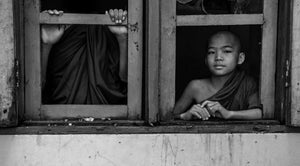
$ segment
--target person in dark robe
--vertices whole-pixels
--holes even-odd
[[[44,67],[43,71],[44,75],[43,100],[43,104],[126,104],[127,100],[127,28],[123,26],[85,25],[43,25],[41,29],[42,40],[44,44],[44,50],[50,51],[43,54]],[[113,22],[120,24],[127,19],[127,11],[119,10],[114,9],[107,12]],[[58,17],[64,12],[55,10],[49,10],[45,12]]]
[[[215,34],[209,39],[206,59],[206,63],[211,73],[210,78],[195,80],[191,81],[178,101],[175,106],[173,112],[176,118],[187,120],[197,119],[206,120],[215,117],[225,119],[262,119],[262,107],[258,96],[257,83],[253,78],[247,75],[244,71],[240,70],[238,66],[244,62],[245,58],[245,54],[241,50],[241,44],[239,38],[231,32],[226,31],[222,31]]]

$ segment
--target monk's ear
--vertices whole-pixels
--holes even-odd
[[[245,53],[241,52],[240,51],[238,58],[238,65],[241,65],[245,60]]]

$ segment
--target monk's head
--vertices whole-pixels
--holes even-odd
[[[222,31],[214,34],[209,38],[208,43],[208,49],[206,59],[206,65],[207,63],[209,69],[213,75],[217,76],[221,76],[229,74],[236,69],[237,65],[239,65],[243,63],[245,59],[245,55],[241,50],[241,46],[240,39],[234,34],[230,32],[226,31]]]

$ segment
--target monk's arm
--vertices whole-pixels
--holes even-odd
[[[41,27],[41,31],[42,51],[42,86],[43,88],[46,81],[46,73],[48,61],[48,57],[53,44],[57,43],[60,39],[64,33],[64,31],[71,25],[57,25],[47,24],[43,24]],[[47,10],[43,11],[43,13],[47,13],[52,17],[58,17],[63,15],[63,11],[58,11],[54,9],[55,10]]]
[[[206,108],[211,111],[212,116],[215,116],[220,118],[229,119],[251,120],[257,119],[261,119],[262,117],[262,109],[260,108],[260,104],[258,95],[259,94],[255,93],[249,97],[248,100],[248,109],[235,111],[224,108],[219,102],[215,101],[204,101],[201,106]]]
[[[182,95],[175,105],[174,109],[173,110],[173,115],[174,115],[178,117],[181,113],[185,112],[192,103],[192,102],[194,98],[195,87],[196,85],[195,81],[191,81],[188,85],[184,91]]]
[[[228,119],[235,119],[248,120],[261,119],[262,117],[262,110],[260,108],[257,108],[253,109],[244,110],[236,111],[229,111],[229,115]]]
[[[248,100],[249,109],[245,110],[235,111],[231,111],[231,115],[230,119],[241,119],[248,120],[261,119],[262,117],[262,109],[257,107],[261,106],[260,105],[260,103],[258,93],[255,93],[251,95]]]
[[[44,86],[46,79],[46,73],[48,61],[48,57],[51,49],[54,44],[58,42],[64,33],[66,29],[70,27],[70,25],[42,25],[41,28],[41,32],[42,50],[42,87]]]
[[[117,35],[117,39],[119,43],[120,55],[119,73],[120,78],[125,82],[127,82],[127,77],[128,61],[128,55],[127,57],[128,53],[127,54],[128,50],[128,45],[127,34],[125,35]]]
[[[109,11],[106,11],[106,15],[109,15],[111,19],[111,21],[118,25],[120,25],[118,26],[108,26],[110,30],[116,37],[118,41],[119,45],[120,54],[119,65],[119,75],[122,81],[127,82],[127,78],[128,58],[127,51],[128,53],[128,41],[127,28],[126,26],[119,26],[124,22],[127,18],[127,12],[126,10],[118,9],[120,10],[114,9],[115,10],[110,9]]]
[[[261,104],[260,105],[259,97],[258,93],[253,93],[248,99],[248,108],[250,109],[245,110],[235,111],[231,111],[231,115],[230,119],[242,119],[246,120],[261,119],[262,117],[262,110],[263,109],[259,108]]]
[[[48,59],[49,54],[52,47],[52,45],[51,44],[47,44],[43,43],[42,46],[42,59],[41,57],[42,63],[41,61],[42,65],[42,88],[44,87],[46,80],[46,73],[47,69]]]

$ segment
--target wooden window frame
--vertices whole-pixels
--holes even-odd
[[[175,73],[172,66],[162,66],[168,61],[172,61],[172,53],[163,46],[172,46],[176,41],[172,39],[175,32],[174,23],[176,18],[171,15],[161,15],[162,7],[169,7],[175,4],[168,4],[167,0],[145,0],[146,11],[145,54],[146,52],[145,89],[145,119],[151,126],[146,126],[144,121],[117,120],[107,121],[82,122],[76,121],[55,121],[43,120],[40,115],[36,121],[24,121],[19,127],[13,128],[1,128],[0,134],[117,134],[136,134],[159,133],[260,133],[300,133],[300,128],[289,127],[283,124],[298,126],[297,116],[292,116],[298,113],[296,106],[291,109],[291,102],[299,105],[299,100],[295,97],[299,96],[298,91],[293,92],[293,100],[291,93],[298,85],[294,82],[298,80],[298,71],[293,71],[296,64],[292,64],[292,59],[298,62],[299,58],[296,51],[292,52],[292,43],[295,44],[296,38],[292,40],[292,36],[299,34],[299,25],[294,23],[297,19],[294,13],[300,9],[298,7],[295,11],[295,2],[283,0],[279,0],[278,31],[277,46],[276,85],[275,120],[239,121],[222,121],[218,122],[202,121],[177,121],[159,122],[160,126],[153,127],[153,122],[157,122],[167,117],[167,109],[171,109],[174,103],[174,99],[168,95],[176,95],[171,89],[175,84]],[[19,80],[18,97],[16,101],[17,107],[17,111],[22,119],[24,109],[25,99],[24,87],[27,83],[23,69],[25,65],[24,60],[24,44],[29,44],[24,42],[23,33],[24,35],[23,23],[23,19],[18,20],[16,17],[23,18],[23,1],[14,0],[15,4],[19,5],[15,16],[16,24],[16,35],[21,37],[15,41],[18,54],[20,68],[16,66],[19,71],[20,76]],[[69,19],[62,17],[61,23],[65,22]],[[100,19],[108,19],[103,16],[97,18]],[[168,21],[174,25],[169,27]],[[166,79],[169,76],[171,80]],[[299,0],[296,3],[300,3]]]
[[[220,25],[262,25],[262,48],[260,80],[260,86],[259,93],[261,101],[263,105],[264,119],[273,119],[275,111],[275,77],[277,30],[277,16],[278,0],[264,0],[263,7],[263,14],[245,14],[207,15],[192,15],[176,16],[176,1],[172,0],[162,0],[161,3],[161,47],[160,74],[160,103],[159,108],[161,111],[160,115],[162,120],[167,120],[170,113],[175,104],[175,91],[176,47],[176,26],[202,26],[213,25],[213,26]]]
[[[88,117],[101,118],[108,117],[118,119],[131,119],[140,120],[142,116],[142,111],[141,107],[142,101],[142,60],[143,46],[142,41],[143,25],[142,21],[143,15],[143,0],[128,0],[128,22],[123,23],[128,25],[128,82],[127,105],[42,105],[41,80],[41,55],[40,24],[93,24],[110,25],[114,24],[110,21],[109,17],[103,14],[82,14],[66,13],[60,17],[51,17],[47,14],[40,12],[40,0],[25,0],[24,5],[25,45],[25,56],[24,60],[25,72],[25,92],[24,96],[25,110],[24,112],[26,120],[35,120],[56,119]]]

